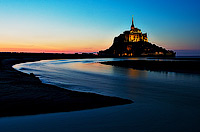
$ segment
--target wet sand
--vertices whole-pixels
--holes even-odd
[[[168,60],[164,61],[144,60],[129,60],[121,61],[117,61],[99,62],[102,64],[117,66],[131,68],[138,70],[156,71],[159,72],[172,72],[185,73],[196,74],[200,74],[200,60],[197,58],[196,60],[195,58],[187,60],[186,57],[185,59],[181,59],[181,61],[172,61]]]
[[[56,86],[41,83],[40,79],[33,75],[29,75],[16,70],[12,68],[12,65],[19,63],[33,61],[37,61],[41,58],[13,58],[15,59],[7,58],[1,58],[0,61],[0,104],[1,108],[0,117],[7,116],[12,116],[27,115],[47,113],[64,112],[71,111],[88,109],[104,107],[108,106],[121,105],[126,104],[133,103],[133,101],[116,97],[112,97],[100,95],[92,93],[86,93],[73,91],[60,88]]]

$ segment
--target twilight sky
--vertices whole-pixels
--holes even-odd
[[[57,52],[61,53],[88,52],[96,52],[110,47],[115,36],[117,36],[125,31],[130,29],[132,15],[134,15],[134,22],[136,27],[142,30],[142,32],[147,32],[149,41],[165,48],[178,51],[188,50],[192,52],[194,49],[198,54],[200,51],[200,37],[199,33],[200,29],[200,0],[141,0],[143,1],[135,0],[0,0],[0,52],[10,51],[25,52]]]

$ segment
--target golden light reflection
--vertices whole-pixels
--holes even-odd
[[[147,72],[145,71],[137,70],[130,68],[128,68],[128,76],[132,77],[133,78],[137,78],[142,76],[143,77],[147,77]]]

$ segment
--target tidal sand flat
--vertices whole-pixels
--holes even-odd
[[[62,112],[78,110],[97,108],[101,107],[119,105],[133,103],[133,101],[116,97],[112,97],[100,95],[92,93],[87,93],[79,92],[63,89],[59,87],[53,85],[41,83],[41,82],[34,74],[30,74],[23,73],[12,68],[12,65],[24,62],[40,60],[39,58],[35,59],[34,58],[18,59],[0,59],[0,91],[1,89],[0,96],[0,104],[1,108],[0,117],[7,116],[29,115],[34,114],[49,113]]]

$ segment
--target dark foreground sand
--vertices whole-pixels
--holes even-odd
[[[155,71],[164,72],[172,72],[185,73],[196,74],[200,74],[200,59],[196,58],[198,59],[192,58],[194,59],[188,59],[190,60],[185,59],[185,60],[182,59],[178,61],[172,61],[168,60],[164,61],[144,60],[132,60],[118,61],[100,62],[101,64],[105,64],[110,65],[124,67],[131,68],[139,70]]]
[[[22,58],[18,59],[4,59],[0,59],[0,117],[7,116],[27,115],[34,114],[62,112],[87,109],[118,105],[133,103],[133,101],[127,99],[123,99],[116,97],[111,97],[90,93],[77,92],[64,89],[52,85],[46,84],[41,83],[40,80],[33,75],[30,75],[17,71],[11,67],[13,66],[11,65],[23,62],[40,60],[39,58],[35,59],[31,58],[23,59]]]

